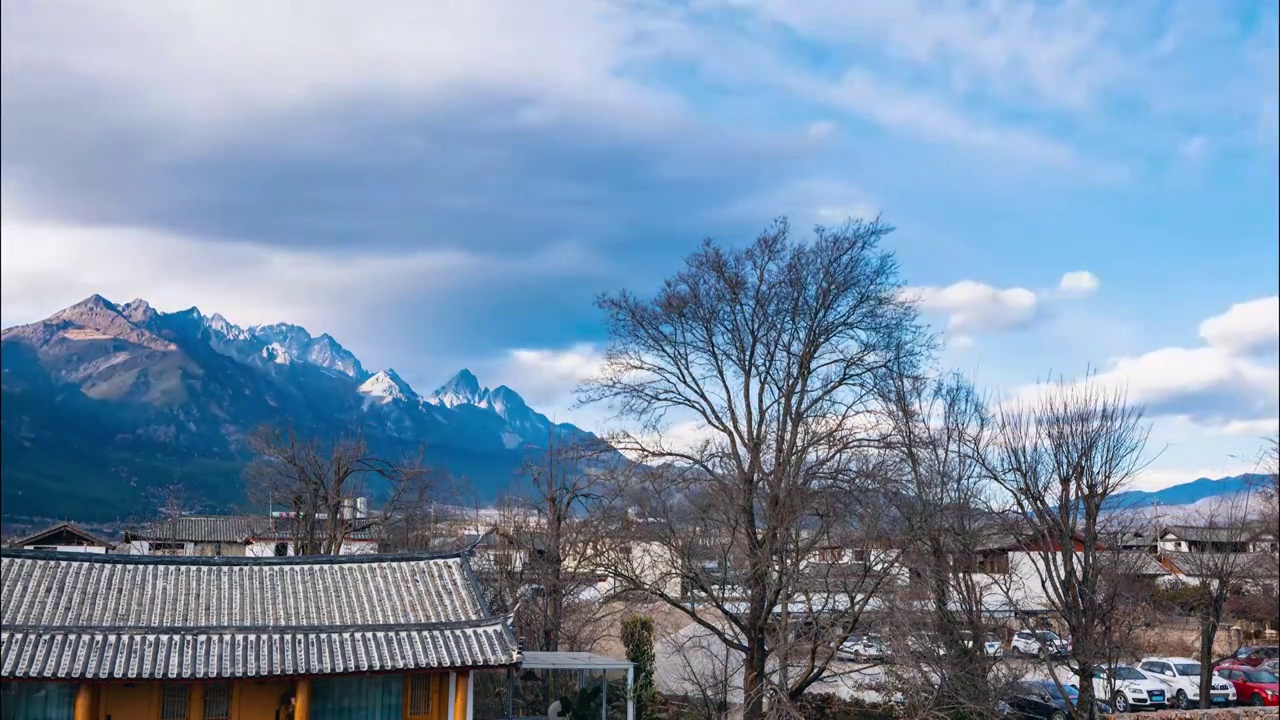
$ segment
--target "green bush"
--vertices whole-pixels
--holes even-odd
[[[655,657],[653,639],[653,619],[646,616],[629,616],[622,623],[621,639],[626,649],[626,659],[634,664],[634,678],[633,693],[635,700],[635,719],[640,720],[654,720],[656,716],[654,673]]]

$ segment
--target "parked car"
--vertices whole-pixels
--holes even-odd
[[[1004,651],[1002,642],[994,635],[988,634],[984,636],[982,643],[982,651],[984,656],[998,659],[1003,657]],[[961,631],[960,638],[966,647],[973,647],[973,636],[971,632],[967,631]]]
[[[997,713],[1002,716],[1027,720],[1066,720],[1078,703],[1079,692],[1074,686],[1064,685],[1065,695],[1051,679],[1041,681],[1027,681],[1015,683],[1009,696],[1000,701],[997,706]],[[1113,711],[1110,705],[1102,701],[1095,701],[1099,714],[1109,714]]]
[[[1274,674],[1280,675],[1280,659],[1272,659],[1259,666],[1270,671]]]
[[[1263,668],[1245,665],[1227,664],[1218,667],[1215,672],[1231,683],[1234,687],[1239,703],[1257,706],[1280,706],[1280,692],[1277,675]]]
[[[1280,646],[1246,646],[1239,649],[1228,662],[1235,664],[1255,667],[1263,665],[1270,661],[1280,659]]]
[[[1012,637],[1010,643],[1010,651],[1012,655],[1019,656],[1037,656],[1043,654],[1043,647],[1036,638],[1034,632],[1023,630],[1015,633]]]
[[[1112,707],[1119,713],[1125,713],[1133,709],[1161,709],[1166,708],[1169,700],[1168,688],[1165,684],[1135,668],[1124,666],[1105,667],[1097,665],[1092,672],[1095,697],[1109,699]]]
[[[1167,685],[1172,695],[1173,704],[1182,709],[1198,707],[1200,700],[1199,688],[1200,684],[1201,664],[1188,658],[1165,657],[1151,657],[1143,659],[1139,666],[1144,672]],[[1212,680],[1210,699],[1212,706],[1225,705],[1235,702],[1236,692],[1233,685],[1215,674]]]
[[[887,647],[879,635],[873,634],[852,636],[842,643],[837,652],[838,657],[859,662],[872,660],[876,661],[883,660],[887,657],[888,653]]]
[[[906,639],[906,645],[909,651],[917,655],[947,656],[947,650],[935,633],[919,632],[909,635]]]
[[[1011,653],[1015,655],[1028,656],[1064,656],[1069,654],[1071,644],[1050,630],[1022,630],[1014,634],[1010,644]]]

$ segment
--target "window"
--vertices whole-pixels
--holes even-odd
[[[203,716],[205,720],[230,720],[231,687],[223,682],[206,686],[204,698],[204,712]]]
[[[185,543],[179,542],[153,542],[150,543],[150,553],[158,555],[181,555],[185,554]]]
[[[410,675],[408,679],[408,707],[407,717],[412,718],[424,718],[430,716],[431,712],[430,692],[431,676],[419,673]]]
[[[165,684],[162,689],[160,720],[188,720],[188,703],[189,689],[187,685]]]
[[[274,555],[279,557],[288,556],[288,542],[277,542],[274,547]]]

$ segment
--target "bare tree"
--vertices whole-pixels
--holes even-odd
[[[992,431],[976,453],[990,479],[1004,489],[1012,503],[1016,520],[1011,528],[1029,550],[1049,605],[1070,634],[1072,644],[1066,664],[1080,692],[1079,705],[1073,712],[1078,716],[1092,717],[1096,711],[1091,677],[1095,663],[1106,658],[1111,618],[1119,606],[1117,562],[1109,561],[1108,539],[1117,535],[1107,521],[1110,502],[1146,464],[1147,428],[1141,408],[1131,406],[1122,392],[1110,392],[1091,376],[1080,383],[1059,382],[1042,388],[1039,399],[998,409]]]
[[[604,370],[583,389],[584,402],[605,401],[636,426],[613,439],[623,451],[657,469],[638,475],[634,495],[652,553],[668,557],[672,570],[654,579],[632,560],[613,570],[626,584],[672,605],[743,657],[743,713],[748,720],[764,717],[767,695],[784,706],[829,673],[834,650],[853,630],[884,577],[876,562],[831,563],[814,578],[812,559],[833,543],[864,552],[880,521],[876,449],[881,448],[882,387],[888,374],[915,366],[932,347],[901,287],[894,257],[878,245],[890,228],[878,222],[854,222],[835,230],[817,228],[813,240],[797,243],[781,219],[745,249],[730,249],[708,240],[651,299],[624,291],[599,298],[611,338]],[[798,641],[778,616],[799,607],[808,640]],[[689,447],[670,432],[674,422],[695,424],[703,438]]]
[[[395,463],[370,451],[362,435],[347,436],[328,442],[317,439],[302,440],[290,429],[282,430],[264,426],[249,437],[249,445],[257,457],[245,470],[248,498],[258,503],[287,509],[294,552],[300,555],[337,555],[351,533],[359,529],[384,530],[400,520],[405,509],[425,505],[430,497],[430,472],[416,459]],[[356,499],[376,494],[382,499],[377,514],[355,517]]]
[[[1262,529],[1280,542],[1280,436],[1273,436],[1265,440],[1260,463],[1266,478],[1260,493],[1260,516]]]
[[[900,540],[907,551],[916,586],[907,588],[897,604],[891,629],[899,661],[888,671],[897,689],[904,694],[912,717],[982,716],[990,713],[1015,677],[999,664],[985,642],[996,629],[990,617],[1005,603],[1007,566],[1005,528],[991,510],[992,484],[969,450],[986,431],[987,417],[983,403],[968,383],[954,374],[937,380],[920,380],[901,373],[892,381],[892,445],[896,473],[902,483],[897,502],[903,525]]]
[[[1229,596],[1249,593],[1248,587],[1257,570],[1275,564],[1268,554],[1251,552],[1251,543],[1258,534],[1258,528],[1249,516],[1250,492],[1220,499],[1204,510],[1192,514],[1194,525],[1184,529],[1183,534],[1195,534],[1195,539],[1189,541],[1187,551],[1163,553],[1164,559],[1175,566],[1189,578],[1195,591],[1200,631],[1198,655],[1201,666],[1200,691],[1200,708],[1211,707],[1211,689],[1215,657],[1214,648]],[[1177,698],[1184,707],[1189,703],[1184,695]]]

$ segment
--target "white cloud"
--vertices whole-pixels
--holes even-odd
[[[806,130],[806,134],[809,138],[817,140],[824,139],[830,136],[837,130],[838,126],[835,122],[828,120],[819,120],[811,123]]]
[[[1064,274],[1059,283],[1059,291],[1065,295],[1075,297],[1091,295],[1096,292],[1100,285],[1100,281],[1093,273],[1086,271],[1073,271]]]
[[[1179,156],[1189,161],[1195,162],[1206,156],[1209,150],[1209,142],[1208,138],[1202,135],[1195,135],[1180,142],[1177,149]]]
[[[31,219],[5,201],[0,208],[0,294],[3,325],[35,321],[96,292],[119,302],[141,296],[160,309],[177,310],[196,305],[242,324],[287,321],[329,329],[355,318],[387,302],[421,294],[424,287],[433,293],[448,292],[468,283],[491,282],[494,277],[528,273],[565,274],[584,272],[594,264],[574,247],[561,246],[522,257],[493,257],[456,250],[442,249],[396,254],[321,252],[277,247],[238,241],[218,241],[133,227],[75,225]]]
[[[604,367],[604,357],[602,352],[592,344],[584,343],[560,350],[546,349],[512,349],[497,370],[500,381],[518,388],[520,393],[532,404],[566,408],[573,403],[573,394],[576,387],[599,372]]]
[[[1234,304],[1225,313],[1205,319],[1199,327],[1199,334],[1210,346],[1239,354],[1262,353],[1275,354],[1280,346],[1280,296],[1273,296],[1242,303]]]
[[[883,3],[813,2],[765,2],[756,7],[761,14],[807,35],[841,43],[855,42],[881,47],[889,58],[900,64],[913,64],[947,81],[954,92],[986,92],[1008,97],[1032,97],[1049,105],[1078,109],[1090,106],[1098,93],[1118,81],[1124,72],[1123,61],[1106,42],[1107,18],[1086,3],[1075,2],[1049,5],[996,2],[959,3],[907,0]]]
[[[964,280],[945,287],[925,287],[908,289],[907,294],[923,311],[947,314],[949,329],[960,331],[1007,329],[1026,324],[1034,317],[1038,301],[1035,293],[1024,288],[1000,289],[984,283],[968,280]]]
[[[1132,404],[1144,404],[1153,417],[1180,416],[1214,432],[1233,434],[1274,427],[1271,423],[1280,413],[1280,372],[1273,355],[1269,358],[1248,354],[1264,342],[1275,342],[1275,297],[1235,305],[1226,313],[1207,319],[1200,327],[1207,344],[1197,348],[1174,347],[1161,348],[1139,355],[1112,359],[1107,368],[1093,376],[1092,381],[1105,388],[1123,390]],[[1021,387],[1014,394],[1015,401],[1033,400],[1053,388],[1044,384]],[[1255,321],[1269,308],[1271,312],[1269,326]]]
[[[1080,298],[1093,293],[1099,286],[1098,278],[1087,270],[1064,273],[1057,288],[1037,292],[1023,287],[1001,288],[973,280],[965,280],[943,287],[931,286],[906,288],[902,295],[916,303],[924,312],[947,315],[947,329],[960,332],[970,332],[1013,329],[1027,325],[1034,320],[1043,302],[1055,300]]]
[[[628,49],[645,29],[642,20],[609,3],[590,0],[552,0],[541,2],[426,3],[390,0],[373,9],[355,3],[327,0],[306,3],[305,12],[290,4],[156,1],[142,5],[126,2],[66,2],[55,0],[18,7],[4,6],[3,53],[5,73],[33,73],[47,80],[79,84],[81,90],[130,98],[118,107],[205,129],[336,103],[359,102],[372,98],[418,103],[476,89],[550,101],[557,99],[622,109],[651,121],[670,108],[667,97],[625,79],[618,69],[631,59]]]

